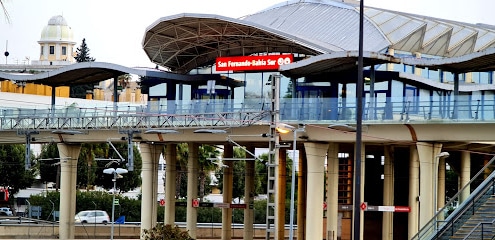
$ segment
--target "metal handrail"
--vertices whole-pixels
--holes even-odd
[[[412,240],[429,239],[434,239],[440,236],[445,230],[448,226],[452,226],[453,224],[465,211],[460,212],[465,208],[470,206],[469,203],[473,200],[478,198],[480,194],[484,194],[483,189],[486,185],[488,181],[491,181],[495,179],[495,171],[492,171],[490,175],[486,178],[484,182],[477,187],[466,200],[461,203],[457,209],[444,220],[441,220],[442,224],[438,226],[439,218],[445,211],[449,207],[457,200],[460,199],[461,194],[468,189],[472,183],[476,181],[481,174],[485,173],[485,170],[492,165],[495,161],[495,157],[492,158],[482,169],[478,171],[472,179],[459,191],[446,203],[444,207],[437,212],[430,221],[411,238]]]
[[[493,225],[495,223],[495,219],[490,222],[481,222],[476,225],[463,239],[464,240],[469,239],[469,237],[475,233],[477,228],[480,226],[481,226],[481,239],[484,239],[484,233],[483,226],[486,225]],[[490,235],[491,237],[495,236],[495,235]]]

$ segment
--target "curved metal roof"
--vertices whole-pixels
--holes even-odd
[[[426,67],[437,70],[440,69],[449,71],[455,73],[478,72],[487,71],[495,71],[495,48],[490,48],[485,50],[461,56],[448,58],[429,58],[403,58],[395,57],[385,54],[373,52],[363,52],[363,65],[368,66],[386,63],[399,63],[419,67]],[[290,77],[297,77],[313,75],[319,75],[325,73],[342,71],[357,68],[356,63],[359,56],[359,51],[348,51],[346,52],[337,52],[319,55],[286,65],[282,65],[279,70],[284,75]]]
[[[423,58],[403,58],[402,61],[404,64],[421,67],[427,67],[430,69],[440,69],[449,71],[455,73],[475,72],[490,71],[495,71],[495,46],[484,50],[468,54],[462,56],[458,56],[449,58],[429,58],[431,59]]]
[[[217,15],[197,14],[182,14],[161,18],[147,28],[142,43],[144,50],[152,62],[168,68],[175,72],[185,73],[196,67],[211,63],[219,56],[247,55],[273,53],[299,53],[307,55],[316,55],[339,51],[351,51],[358,50],[359,8],[358,4],[329,0],[294,0],[283,2],[265,10],[237,19]],[[495,46],[495,26],[480,24],[470,24],[370,7],[365,7],[364,36],[364,51],[377,52],[385,52],[390,48],[400,51],[442,57],[455,57],[487,49]]]
[[[288,1],[265,10],[242,18],[243,20],[255,23],[285,32],[293,36],[303,36],[315,41],[333,45],[338,47],[344,51],[358,50],[359,24],[359,12],[354,5],[346,3],[334,1],[302,1]],[[367,38],[364,42],[364,50],[377,52],[381,51],[389,46],[390,42],[377,28],[371,20],[365,18],[364,25],[364,34]]]
[[[335,52],[311,57],[294,63],[281,66],[279,70],[283,75],[291,77],[301,77],[305,76],[344,71],[358,68],[356,63],[358,59],[359,53],[358,51],[342,51],[340,52]],[[376,65],[386,63],[400,63],[402,59],[385,54],[374,52],[367,52],[363,52],[363,62],[364,66]]]
[[[216,57],[221,56],[247,55],[266,52],[296,53],[313,55],[341,49],[324,43],[319,44],[304,37],[296,37],[278,30],[246,21],[216,15],[202,14],[191,14],[185,13],[158,19],[146,29],[142,44],[144,50],[152,62],[168,68],[174,72],[187,73],[192,69],[205,64],[214,62]]]
[[[68,86],[95,83],[116,77],[127,73],[145,77],[149,77],[142,83],[151,86],[171,80],[175,82],[181,82],[189,84],[198,83],[202,83],[206,84],[206,80],[222,80],[217,82],[218,85],[237,87],[244,86],[244,82],[216,74],[183,75],[154,69],[131,68],[116,64],[101,62],[82,62],[70,65],[51,71],[35,74],[16,74],[0,72],[0,80],[8,80],[24,82],[31,82],[55,87],[60,86]]]

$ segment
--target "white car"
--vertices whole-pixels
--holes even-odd
[[[100,210],[85,210],[87,211],[82,211],[76,214],[75,219],[75,223],[101,223],[106,224],[110,222],[109,216],[106,211]]]
[[[5,207],[0,207],[0,216],[13,216],[13,212],[9,209],[11,208]]]

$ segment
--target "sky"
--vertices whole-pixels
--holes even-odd
[[[10,17],[10,23],[0,14],[0,64],[7,62],[3,54],[7,49],[10,54],[7,59],[9,64],[24,64],[26,59],[39,60],[39,46],[38,42],[42,31],[52,16],[63,15],[69,25],[73,30],[77,48],[84,37],[90,50],[90,55],[100,62],[107,62],[119,64],[129,67],[154,67],[142,49],[141,43],[146,28],[162,17],[183,13],[196,13],[217,14],[229,17],[238,18],[256,12],[285,1],[277,0],[180,0],[176,1],[166,0],[143,0],[139,1],[117,0],[3,0]],[[495,25],[495,16],[492,12],[495,7],[495,1],[490,0],[364,0],[364,5],[398,11],[430,16],[463,22]]]

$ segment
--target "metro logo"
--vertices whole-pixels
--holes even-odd
[[[293,54],[283,54],[281,55],[275,55],[253,56],[246,56],[224,57],[218,57],[216,60],[216,71],[249,71],[258,70],[262,71],[273,70],[278,70],[281,65],[289,64],[293,62]]]

